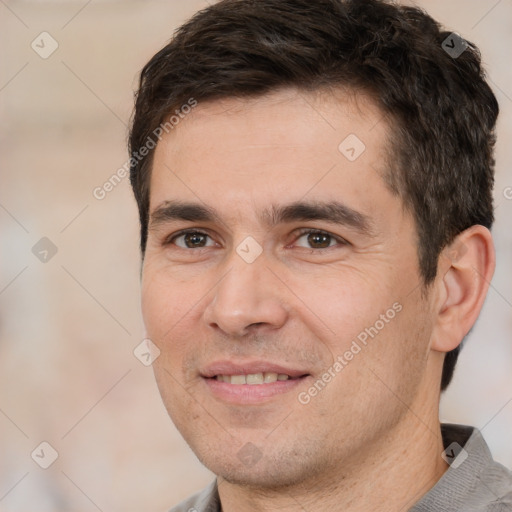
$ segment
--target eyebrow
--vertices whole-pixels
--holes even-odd
[[[259,219],[263,224],[269,228],[281,223],[289,223],[299,221],[307,221],[320,220],[349,227],[354,229],[362,234],[370,237],[375,236],[372,222],[370,217],[337,201],[298,201],[287,204],[281,205],[272,205],[260,214]],[[208,222],[222,221],[216,210],[208,206],[196,203],[175,200],[163,202],[150,213],[149,229],[153,229],[164,223],[175,221]]]

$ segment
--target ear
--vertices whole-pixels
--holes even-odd
[[[448,352],[457,347],[474,324],[480,312],[487,293],[495,268],[495,252],[491,232],[482,225],[474,225],[458,235],[452,243],[443,250],[440,256],[438,266],[438,275],[435,282],[436,292],[435,296],[434,311],[437,315],[432,333],[431,348],[440,352]]]

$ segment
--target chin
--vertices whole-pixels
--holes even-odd
[[[320,471],[315,471],[315,466],[320,470],[321,464],[307,463],[309,457],[296,451],[289,453],[284,452],[263,454],[256,462],[247,459],[242,463],[243,455],[239,456],[240,450],[231,452],[227,450],[209,451],[205,454],[198,453],[195,447],[191,447],[203,465],[215,474],[231,484],[258,489],[276,490],[298,485],[306,481]],[[247,449],[245,454],[249,458],[251,454],[251,450]]]
[[[296,485],[304,479],[294,474],[289,466],[276,471],[276,467],[270,464],[263,468],[247,467],[242,465],[227,467],[223,464],[213,464],[208,468],[218,476],[230,483],[237,486],[250,487],[257,489],[276,490]]]

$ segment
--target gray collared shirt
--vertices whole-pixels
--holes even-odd
[[[447,462],[451,463],[450,467],[439,480],[408,512],[512,512],[512,472],[494,460],[486,443],[478,429],[464,425],[442,424],[441,429]],[[207,488],[173,508],[169,512],[222,512],[217,487],[217,482],[213,481]]]

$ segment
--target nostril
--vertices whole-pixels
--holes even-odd
[[[259,322],[257,323],[253,323],[248,326],[248,328],[255,326],[258,326],[266,324],[263,322]]]

